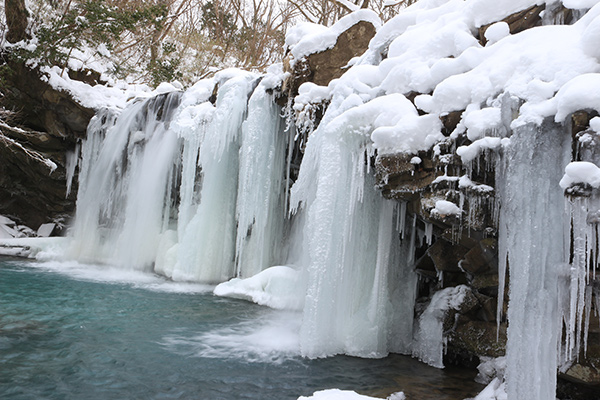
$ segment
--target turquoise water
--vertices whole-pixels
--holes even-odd
[[[0,259],[0,399],[292,399],[328,388],[347,389],[382,397],[394,391],[425,391],[418,398],[427,398],[427,393],[436,393],[435,399],[459,399],[475,394],[481,387],[471,382],[470,372],[458,374],[429,368],[407,357],[393,356],[380,360],[368,360],[342,356],[318,360],[299,358],[297,334],[299,323],[297,314],[275,311],[242,301],[214,297],[207,286],[169,282],[155,276],[73,263],[32,263],[16,260]]]

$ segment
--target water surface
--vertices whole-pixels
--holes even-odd
[[[407,357],[394,355],[378,361],[341,356],[310,361],[299,357],[299,314],[272,310],[242,301],[215,297],[208,286],[170,282],[156,276],[99,266],[91,266],[74,263],[35,263],[0,258],[0,399],[201,399],[292,399],[328,388],[340,388],[383,397],[392,392],[404,390],[409,399],[462,399],[473,395],[482,388],[472,381],[474,374],[469,371],[449,371],[430,368]]]

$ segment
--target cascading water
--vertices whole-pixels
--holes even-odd
[[[171,211],[171,192],[175,179],[180,148],[177,134],[170,129],[170,122],[180,100],[180,93],[170,93],[134,103],[127,108],[117,117],[112,110],[105,110],[98,114],[91,123],[82,150],[82,164],[79,176],[80,186],[77,203],[77,212],[73,229],[74,242],[70,251],[72,256],[84,260],[107,262],[135,269],[150,269],[154,262],[161,233],[166,229]]]

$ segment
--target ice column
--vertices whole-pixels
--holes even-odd
[[[557,354],[561,329],[559,308],[558,278],[564,268],[564,232],[570,228],[564,224],[564,203],[562,190],[558,184],[571,147],[564,145],[565,137],[563,128],[547,120],[541,126],[527,125],[516,128],[497,169],[504,169],[497,182],[501,202],[499,243],[501,260],[507,260],[510,274],[510,298],[508,311],[507,380],[508,399],[554,400],[556,388]]]
[[[242,127],[240,150],[237,213],[238,226],[236,241],[236,275],[247,278],[254,275],[266,268],[280,262],[284,246],[283,240],[286,217],[284,213],[285,188],[284,177],[286,166],[285,160],[287,135],[283,130],[284,126],[280,107],[278,107],[272,94],[267,93],[265,86],[261,83],[254,92],[248,104],[248,116]]]
[[[301,352],[308,357],[322,357],[338,354],[346,354],[365,357],[382,357],[392,349],[401,345],[390,341],[392,334],[392,294],[397,290],[389,283],[392,279],[391,264],[399,258],[394,254],[399,233],[396,228],[395,207],[374,189],[374,178],[367,172],[370,138],[366,129],[373,114],[370,110],[352,112],[331,123],[337,105],[334,100],[330,113],[309,138],[299,176],[292,189],[291,205],[306,215],[303,242],[308,259],[303,267],[306,276],[307,288],[301,333]],[[412,311],[409,319],[412,324]]]
[[[172,272],[172,279],[217,283],[225,281],[234,276],[236,224],[236,210],[239,157],[239,134],[246,114],[248,98],[253,89],[254,74],[240,72],[237,75],[221,83],[214,110],[203,131],[201,143],[195,140],[186,140],[184,147],[186,158],[182,163],[189,165],[196,161],[201,174],[193,181],[199,192],[195,213],[186,224],[185,220],[192,214],[180,215],[180,224],[177,251],[177,260]],[[182,198],[188,198],[190,194],[189,181],[182,186]],[[185,147],[191,146],[191,150]]]

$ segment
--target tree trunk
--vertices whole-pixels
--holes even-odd
[[[30,38],[27,32],[29,12],[27,11],[24,0],[4,0],[5,7],[6,23],[8,28],[8,32],[6,36],[7,42],[14,43]]]

